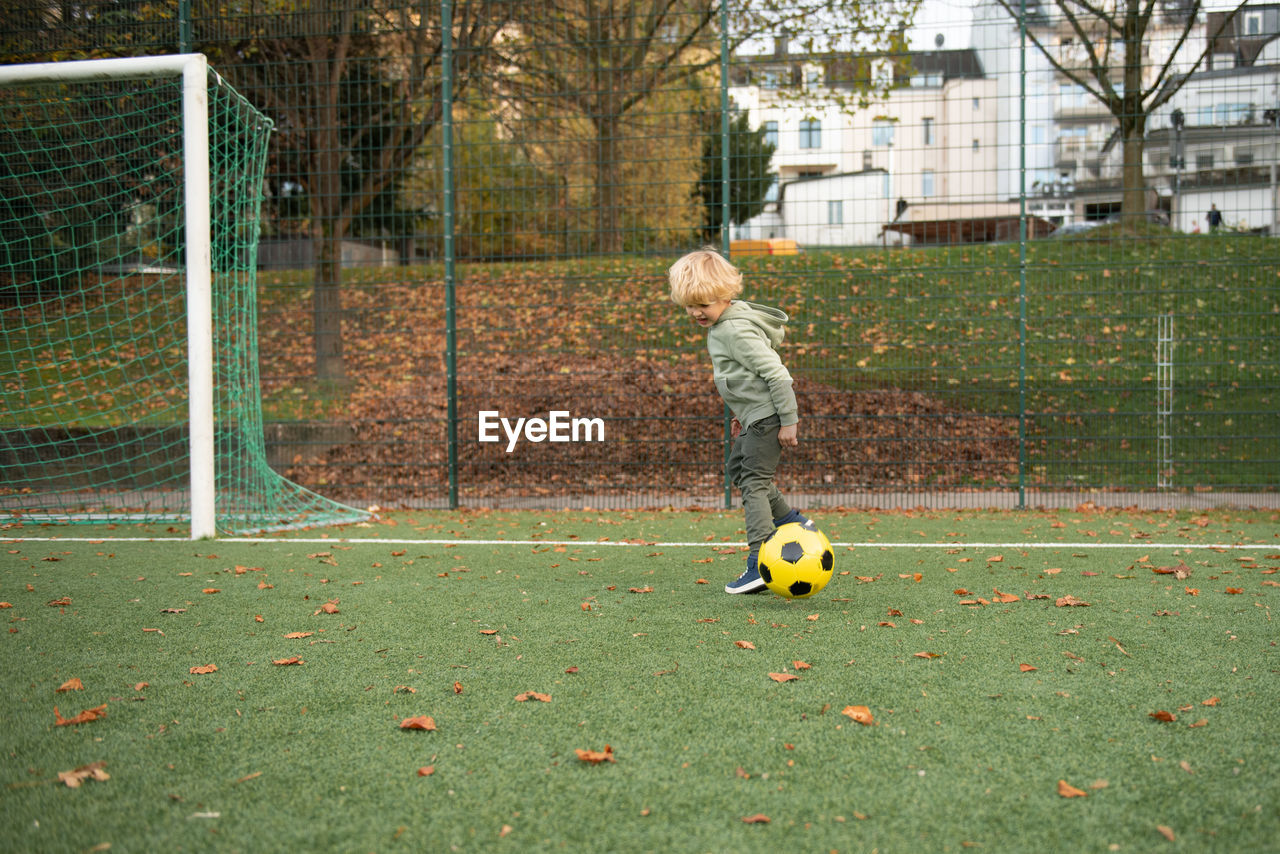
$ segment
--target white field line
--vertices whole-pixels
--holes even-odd
[[[367,545],[530,546],[709,548],[746,548],[746,542],[711,542],[583,540],[436,539],[308,538],[292,537],[286,538],[226,537],[202,542],[268,545],[287,544],[339,545],[344,546]],[[956,541],[925,543],[917,542],[839,542],[832,542],[833,547],[876,549],[1082,549],[1109,550],[1122,549],[1137,550],[1160,549],[1229,550],[1280,550],[1280,541],[1273,543],[1171,543],[1145,541],[1130,543],[1065,542],[966,542]],[[14,537],[0,539],[0,545],[27,542],[79,542],[97,544],[124,542],[186,543],[198,544],[202,541],[181,537],[119,537],[101,538],[79,537]]]

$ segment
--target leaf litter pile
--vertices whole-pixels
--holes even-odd
[[[303,846],[309,825],[332,827],[337,848],[379,847],[397,840],[425,851],[472,839],[590,850],[604,831],[619,849],[818,850],[932,844],[1000,850],[1014,843],[1050,851],[1065,825],[1088,847],[1156,851],[1171,841],[1224,850],[1264,849],[1280,830],[1277,812],[1277,633],[1270,609],[1280,574],[1280,548],[1240,552],[1175,546],[1272,537],[1276,515],[1124,514],[1084,507],[1061,513],[815,513],[834,541],[871,537],[957,544],[925,549],[838,549],[836,579],[814,600],[724,596],[717,583],[740,572],[741,553],[709,541],[705,549],[575,546],[410,545],[374,542],[292,543],[8,543],[0,569],[0,616],[5,617],[4,782],[9,803],[0,831],[19,850],[196,847]],[[396,515],[372,525],[371,536],[435,538],[443,531],[484,539],[539,528],[568,539],[587,521],[681,537],[691,523],[732,536],[736,517],[702,513],[591,515],[470,512]],[[1133,546],[1116,550],[964,548],[1004,533],[1045,541],[1128,540]],[[569,808],[603,823],[565,822]]]
[[[705,333],[688,325],[670,302],[661,276],[610,274],[590,285],[536,268],[491,271],[479,267],[459,294],[458,410],[470,414],[459,421],[458,466],[460,480],[470,496],[555,495],[567,485],[612,493],[657,486],[674,493],[714,491],[723,478],[713,465],[687,465],[723,436],[722,409],[705,355]],[[348,346],[349,373],[361,378],[341,407],[328,410],[325,421],[348,441],[337,440],[295,457],[284,473],[298,483],[344,489],[347,498],[384,504],[438,494],[445,478],[446,444],[439,416],[446,404],[444,371],[420,364],[414,353],[443,353],[443,303],[440,289],[397,283],[379,285],[375,294],[352,287],[343,294],[357,318],[363,308],[379,317],[394,315],[401,320],[366,330]],[[968,411],[942,395],[901,388],[843,389],[795,369],[795,388],[801,411],[821,415],[805,421],[805,440],[787,458],[797,471],[819,471],[833,482],[904,486],[926,481],[938,486],[1012,483],[1016,478],[1017,418]],[[498,428],[499,442],[478,442],[478,411],[495,411],[510,417],[543,417],[555,409],[605,421],[607,442],[521,443],[518,454],[507,453],[507,436]],[[293,365],[301,376],[309,372],[309,334],[291,325],[306,320],[305,312],[285,312],[262,330],[263,361],[282,379],[263,378],[267,395],[285,382]],[[806,297],[798,282],[783,301],[804,306]],[[801,347],[813,331],[792,330],[787,345]],[[620,359],[615,350],[621,340],[640,349]],[[856,349],[838,348],[823,358],[843,359]],[[849,326],[854,318],[846,313],[829,321]],[[358,484],[378,483],[377,492],[361,492]]]

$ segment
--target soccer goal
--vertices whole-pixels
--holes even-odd
[[[0,514],[25,521],[133,522],[189,519],[193,538],[360,520],[370,514],[324,498],[281,477],[267,465],[259,388],[256,303],[257,236],[270,121],[207,66],[204,55],[185,55],[0,66]]]

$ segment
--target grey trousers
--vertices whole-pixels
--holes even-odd
[[[791,509],[774,482],[774,477],[781,455],[781,447],[778,441],[780,422],[777,414],[763,419],[742,430],[734,442],[727,464],[727,473],[732,484],[739,490],[744,510],[748,545],[754,550],[774,532],[773,519],[785,516]]]

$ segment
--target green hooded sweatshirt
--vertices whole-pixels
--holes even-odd
[[[776,351],[784,336],[784,326],[789,317],[781,310],[744,301],[733,301],[708,330],[707,344],[713,367],[713,375],[718,392],[745,429],[755,422],[776,413],[782,426],[798,423],[798,409],[792,386],[792,379]]]

